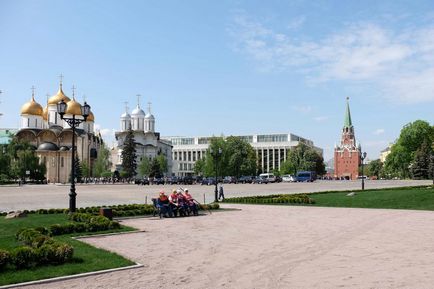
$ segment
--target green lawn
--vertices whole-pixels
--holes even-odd
[[[383,189],[376,190],[356,191],[356,196],[346,196],[349,192],[337,192],[317,193],[309,194],[308,196],[317,202],[312,206],[335,207],[373,208],[396,209],[429,210],[434,210],[434,187],[429,187],[405,188]]]
[[[116,254],[108,252],[104,250],[96,248],[71,238],[74,235],[62,235],[54,238],[67,243],[74,247],[74,255],[73,262],[57,266],[41,266],[29,269],[19,270],[8,268],[4,271],[0,272],[0,286],[4,285],[61,276],[94,271],[133,265],[134,263]],[[3,217],[0,218],[0,248],[9,250],[20,245],[15,239],[15,233],[21,228],[27,228],[43,226],[47,226],[53,224],[60,224],[68,222],[66,214],[48,214],[44,215],[34,214],[29,214],[27,218],[11,219],[8,220]],[[123,227],[115,232],[125,231],[131,231],[135,229],[127,227]],[[113,232],[111,231],[98,232],[101,233]]]

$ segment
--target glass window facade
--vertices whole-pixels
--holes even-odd
[[[257,142],[284,142],[288,141],[288,135],[286,134],[274,134],[270,135],[258,135],[257,138]]]
[[[173,145],[193,145],[194,143],[194,138],[172,138],[171,141]]]

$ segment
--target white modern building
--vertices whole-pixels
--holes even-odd
[[[130,126],[134,134],[134,138],[136,145],[136,161],[138,165],[144,157],[151,159],[156,157],[157,155],[162,154],[166,157],[168,165],[168,171],[166,172],[167,176],[172,174],[172,146],[170,141],[160,139],[160,133],[155,132],[155,118],[151,113],[151,106],[149,102],[148,108],[148,112],[145,114],[138,103],[137,105],[130,115],[127,108],[124,114],[121,115],[120,120],[120,131],[115,132],[115,137],[117,141],[116,148],[112,150],[111,156],[114,167],[113,169],[120,171],[122,167],[122,151],[125,139]]]
[[[275,169],[280,169],[281,163],[285,161],[289,151],[301,143],[313,148],[323,155],[323,149],[315,147],[312,141],[290,133],[285,134],[257,134],[237,136],[249,142],[255,150],[259,166],[263,172],[271,172]],[[212,137],[162,137],[171,142],[173,146],[172,151],[172,173],[177,176],[183,176],[193,174],[195,162],[205,156],[207,150]]]

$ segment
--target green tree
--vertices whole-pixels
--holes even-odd
[[[3,175],[9,178],[11,172],[10,163],[10,157],[8,153],[7,152],[7,145],[0,145],[0,175]]]
[[[89,177],[90,175],[90,169],[87,163],[82,163],[81,170],[82,168],[82,173],[83,177]]]
[[[239,177],[242,175],[250,175],[255,174],[256,170],[256,155],[254,150],[252,146],[246,141],[238,137],[233,136],[229,136],[225,141],[226,142],[224,146],[226,151],[225,153],[227,169],[226,167],[225,175]]]
[[[218,173],[218,176],[222,176],[226,175],[227,163],[227,158],[228,152],[226,148],[226,143],[223,137],[213,137],[210,141],[209,147],[206,153],[204,171],[205,176],[209,177],[210,176],[214,176]]]
[[[205,157],[201,159],[199,159],[197,160],[194,165],[194,174],[196,175],[203,176],[204,174],[205,162]]]
[[[124,145],[122,151],[122,166],[124,173],[125,177],[134,177],[136,174],[136,166],[137,168],[136,159],[136,155],[135,144],[134,135],[130,125],[125,138]]]
[[[14,178],[18,178],[23,179],[28,178],[36,180],[42,180],[46,172],[46,169],[44,165],[39,163],[39,159],[36,155],[33,147],[29,143],[20,141],[14,138],[7,148],[8,157],[10,161],[10,171],[9,175]]]
[[[289,151],[287,159],[281,166],[282,174],[286,174],[290,173],[295,174],[299,171],[315,171],[319,175],[325,174],[325,166],[323,158],[316,150],[302,143],[301,143],[293,149]]]
[[[159,165],[160,169],[160,174],[164,174],[168,172],[168,162],[166,158],[163,154],[160,154],[156,156],[156,159]]]
[[[98,152],[97,158],[94,164],[93,171],[93,175],[96,177],[101,177],[103,173],[104,173],[110,170],[111,165],[110,158],[110,152],[108,148],[107,148],[104,143],[100,148]]]
[[[434,127],[429,124],[427,121],[417,120],[404,126],[401,131],[398,139],[391,149],[391,153],[387,157],[385,164],[385,171],[388,177],[395,177],[406,178],[410,177],[410,166],[414,161],[416,152],[422,145],[424,143],[432,144],[434,140]]]
[[[427,179],[430,175],[429,168],[430,170],[430,164],[432,152],[431,145],[426,142],[424,142],[421,146],[416,152],[414,158],[414,160],[411,165],[411,172],[413,176],[413,178],[418,179]]]
[[[367,166],[367,170],[366,174],[369,176],[376,176],[378,180],[379,177],[380,178],[381,173],[382,175],[383,163],[379,160],[381,159],[377,159],[370,162]]]
[[[149,176],[151,167],[151,162],[149,158],[145,156],[143,156],[141,161],[140,162],[138,166],[138,169],[140,177],[147,176]]]
[[[162,176],[162,172],[161,169],[160,164],[157,158],[153,158],[151,161],[151,163],[149,175],[151,177],[160,177]]]

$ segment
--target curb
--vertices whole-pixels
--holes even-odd
[[[0,286],[0,289],[14,288],[24,286],[35,285],[55,282],[59,281],[63,281],[73,279],[97,275],[114,272],[126,270],[139,268],[145,266],[139,263],[137,263],[134,265],[117,268],[103,270],[83,273],[72,275],[57,277],[46,279],[34,281],[19,283],[8,285]]]
[[[72,237],[70,238],[77,240],[89,238],[94,238],[110,236],[119,235],[132,234],[148,232],[144,230],[136,230],[136,231],[118,232],[108,233],[104,234],[100,234],[88,235]],[[0,289],[2,289],[2,287],[0,287]]]

